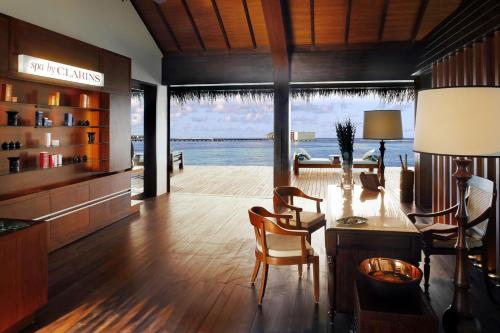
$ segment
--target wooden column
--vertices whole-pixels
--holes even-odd
[[[289,82],[275,82],[274,95],[274,175],[274,186],[283,186],[290,185],[291,170],[290,147],[290,117],[289,86]]]
[[[290,185],[290,174],[291,170],[290,151],[290,113],[289,92],[290,70],[290,63],[287,40],[282,0],[261,0],[270,44],[274,76],[274,178],[274,186]]]

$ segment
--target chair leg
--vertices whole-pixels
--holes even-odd
[[[310,246],[311,245],[312,247],[312,240],[311,233],[309,232],[306,237],[306,239]],[[310,262],[307,262],[307,268],[309,271],[310,267]]]
[[[315,256],[314,258],[313,256],[313,277],[314,291],[314,295],[315,303],[319,303],[319,257]]]
[[[269,265],[264,263],[263,262],[262,268],[261,283],[261,287],[260,287],[258,303],[260,305],[262,304],[262,300],[264,296],[266,285],[267,284],[268,272]]]
[[[302,278],[303,271],[303,267],[302,264],[298,264],[298,270],[299,278]]]
[[[429,296],[429,287],[430,267],[430,254],[426,252],[424,252],[424,288],[425,294],[428,298]]]
[[[255,281],[260,268],[260,259],[259,261],[256,257],[255,264],[251,279],[251,280],[252,285]]]

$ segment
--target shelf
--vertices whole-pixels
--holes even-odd
[[[0,172],[0,177],[15,175],[26,173],[38,172],[45,171],[73,166],[84,166],[93,162],[103,162],[108,160],[106,159],[91,159],[84,162],[75,163],[73,162],[67,162],[62,164],[64,165],[61,166],[49,168],[38,168],[40,167],[33,168],[21,169],[20,172],[13,173],[6,171],[4,171]]]
[[[29,147],[18,149],[6,150],[0,149],[0,153],[10,153],[15,152],[30,151],[37,150],[54,149],[61,148],[74,147],[78,147],[90,145],[105,145],[110,143],[108,142],[101,142],[97,143],[89,143],[75,144],[65,145],[46,147],[47,146]]]
[[[66,106],[58,105],[60,106],[50,105],[38,104],[19,102],[14,102],[0,101],[0,104],[5,105],[12,107],[16,105],[32,107],[38,109],[52,110],[53,109],[70,109],[74,110],[76,109],[81,111],[102,112],[109,111],[109,109],[101,108],[93,108],[89,107],[89,108],[70,106]]]
[[[108,128],[108,126],[53,126],[49,127],[43,126],[30,126],[20,125],[16,126],[0,125],[0,128],[32,128],[43,129],[62,128]]]
[[[77,163],[69,162],[65,163],[61,166],[49,168],[38,168],[40,167],[33,168],[21,169],[20,172],[12,173],[8,171],[4,171],[0,172],[0,177],[15,175],[33,172],[37,172],[50,170],[63,168],[73,166],[83,166],[91,162],[91,161],[87,160],[89,161]]]

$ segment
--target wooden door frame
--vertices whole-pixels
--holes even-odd
[[[143,193],[144,197],[153,197],[157,195],[157,164],[156,141],[156,122],[157,92],[158,86],[154,84],[149,83],[133,79],[131,82],[131,88],[141,90],[144,92],[144,191]]]

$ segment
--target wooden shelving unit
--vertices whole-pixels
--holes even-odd
[[[13,94],[20,102],[0,101],[0,144],[19,141],[22,145],[21,149],[5,150],[0,150],[0,176],[4,185],[0,194],[14,192],[18,183],[30,183],[30,187],[36,188],[46,186],[51,182],[64,182],[109,171],[109,131],[110,97],[108,93],[46,84],[0,77],[0,84],[12,84]],[[39,155],[41,151],[46,151],[50,154],[61,154],[63,159],[63,166],[51,168],[40,168]],[[35,115],[36,111],[43,112],[44,116],[52,120],[53,126],[35,126]],[[66,126],[64,122],[65,113],[71,113],[75,123],[82,121],[88,121],[90,126]],[[9,164],[8,157],[20,157],[20,172],[15,173],[9,172]],[[18,111],[18,126],[8,126],[6,111]],[[45,147],[45,133],[51,133],[51,140],[59,140],[59,146]],[[45,103],[56,92],[60,93],[60,105],[49,105]],[[90,103],[88,107],[79,106],[80,94],[89,95]],[[87,163],[73,163],[74,156],[87,156]],[[95,143],[88,143],[88,132],[95,132]],[[60,170],[50,174],[50,177],[44,177],[42,172],[47,172],[53,169]]]

